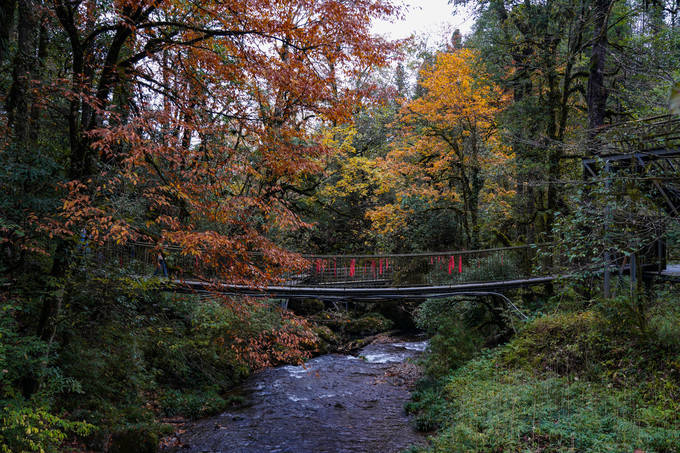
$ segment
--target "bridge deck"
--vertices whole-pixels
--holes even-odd
[[[491,282],[470,283],[442,286],[381,287],[369,288],[323,287],[270,286],[262,288],[255,288],[243,285],[235,285],[189,280],[173,280],[171,283],[175,290],[191,292],[211,291],[231,295],[246,295],[254,297],[288,298],[295,297],[303,298],[307,297],[330,300],[371,300],[433,298],[449,297],[457,294],[479,292],[490,292],[499,290],[533,286],[552,282],[561,276],[550,276]]]
[[[661,280],[661,281],[665,281],[676,282],[680,281],[680,264],[668,264],[664,270],[660,272],[655,272],[651,273],[652,276]]]
[[[661,272],[661,275],[665,276],[674,277],[680,277],[680,264],[669,264],[664,271]]]

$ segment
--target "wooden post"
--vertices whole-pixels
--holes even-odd
[[[611,279],[610,264],[611,258],[608,239],[609,233],[609,225],[611,214],[611,208],[608,202],[607,203],[605,218],[605,248],[604,259],[605,263],[603,288],[604,296],[607,299],[611,297]],[[605,164],[605,171],[606,175],[605,186],[609,191],[611,188],[611,182],[609,177],[610,171],[610,164],[608,160]]]
[[[657,241],[657,271],[660,273],[665,270],[666,266],[666,246],[664,238],[659,238]]]
[[[638,265],[637,261],[637,257],[635,253],[632,253],[630,259],[630,293],[631,299],[634,299],[637,292],[637,269]]]

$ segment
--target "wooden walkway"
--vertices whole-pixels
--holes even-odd
[[[459,294],[483,293],[546,284],[562,276],[549,276],[532,278],[491,282],[468,283],[443,286],[384,287],[364,288],[330,287],[270,286],[259,288],[255,288],[243,285],[235,285],[188,280],[174,280],[169,282],[169,286],[175,291],[192,292],[215,292],[228,295],[245,295],[253,297],[282,298],[313,298],[325,300],[340,300],[365,301],[411,299],[434,298],[450,297]]]

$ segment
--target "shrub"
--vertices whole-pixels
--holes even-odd
[[[609,351],[608,338],[602,333],[603,321],[594,311],[563,313],[541,317],[535,320],[525,327],[520,335],[504,349],[503,360],[508,365],[519,366],[538,371],[556,373],[562,375],[573,373],[583,374],[597,369]]]
[[[56,452],[69,434],[75,434],[81,436],[86,436],[95,428],[91,425],[83,422],[76,422],[63,419],[52,414],[44,408],[39,406],[35,407],[19,400],[3,401],[4,406],[0,411],[0,450],[4,453],[33,452]]]

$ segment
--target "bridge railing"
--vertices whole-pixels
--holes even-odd
[[[353,287],[399,287],[425,285],[452,285],[464,283],[513,280],[548,274],[546,270],[536,271],[536,265],[539,258],[537,246],[528,246],[422,253],[369,255],[301,255],[309,263],[305,271],[284,273],[280,284],[288,286]],[[108,243],[92,252],[98,261],[129,268],[139,275],[158,275],[162,277],[166,274],[176,279],[221,279],[229,263],[223,263],[221,270],[214,264],[206,264],[201,257],[183,253],[180,247],[160,247],[147,243],[130,243],[123,245]],[[254,266],[258,266],[262,256],[256,253],[250,257]]]
[[[396,287],[426,285],[453,285],[463,283],[520,279],[531,277],[534,273],[537,249],[531,246],[510,247],[476,250],[467,250],[425,253],[370,255],[304,255],[310,264],[308,271],[303,281],[305,285],[312,285],[342,287]]]

